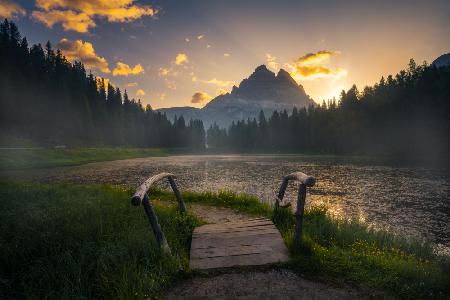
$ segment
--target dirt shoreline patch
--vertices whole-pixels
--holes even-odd
[[[167,299],[278,299],[322,299],[326,300],[331,299],[389,299],[390,297],[383,293],[375,292],[368,289],[362,289],[348,285],[338,286],[332,283],[328,283],[304,278],[286,269],[277,269],[279,270],[257,271],[249,271],[241,272],[231,269],[229,273],[216,275],[208,277],[196,277],[187,280],[181,283],[171,290],[166,296]]]
[[[350,285],[340,285],[330,282],[304,278],[287,269],[280,269],[276,267],[265,266],[264,268],[251,268],[239,269],[233,268],[221,270],[220,272],[212,272],[197,274],[193,277],[183,281],[170,290],[166,297],[168,299],[291,299],[356,299],[389,299],[390,297],[384,293]],[[251,218],[251,216],[226,208],[191,203],[188,207],[193,214],[209,223],[220,223],[245,220]]]

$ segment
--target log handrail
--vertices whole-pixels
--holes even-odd
[[[275,205],[275,208],[278,208],[280,203],[283,199],[288,183],[292,180],[299,181],[299,185],[297,201],[297,206],[295,214],[296,221],[295,224],[294,239],[294,243],[297,244],[300,242],[302,233],[302,223],[304,212],[304,208],[306,197],[306,191],[307,187],[311,187],[315,185],[315,178],[307,175],[301,172],[294,172],[283,177],[277,197]]]
[[[163,250],[166,254],[170,255],[171,251],[164,234],[158,221],[156,213],[150,201],[147,193],[150,188],[157,182],[165,178],[167,178],[172,189],[175,195],[179,205],[180,210],[182,213],[186,213],[186,207],[175,181],[176,176],[171,173],[161,173],[153,176],[148,179],[142,184],[138,187],[134,195],[132,196],[131,201],[132,205],[138,206],[142,203],[150,224],[157,241],[159,245]]]

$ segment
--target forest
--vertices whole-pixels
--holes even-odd
[[[236,121],[228,128],[220,128],[216,125],[211,126],[206,133],[201,120],[185,120],[182,116],[171,120],[148,105],[144,108],[139,100],[130,99],[127,93],[86,71],[81,62],[69,63],[59,50],[54,50],[49,42],[43,48],[40,44],[29,47],[26,38],[22,38],[16,25],[6,20],[0,26],[0,133],[30,139],[42,145],[99,146],[173,147],[204,151],[205,147],[214,152],[318,153],[329,154],[385,155],[413,159],[426,157],[446,161],[449,152],[450,86],[450,68],[416,63],[411,59],[408,68],[393,76],[384,77],[377,83],[360,91],[355,85],[347,91],[343,91],[338,99],[329,100],[317,105],[274,113],[267,117],[261,112],[258,119]]]
[[[48,41],[44,48],[40,44],[29,47],[26,37],[22,37],[16,25],[5,19],[0,25],[0,131],[5,135],[30,139],[44,146],[64,145],[73,146],[99,146],[106,145],[119,146],[187,148],[201,151],[205,144],[205,131],[201,120],[191,120],[187,123],[182,116],[171,122],[163,114],[156,112],[148,105],[144,108],[139,100],[130,99],[126,93],[92,74],[87,74],[83,64],[79,62],[69,63],[59,50],[54,50]]]
[[[226,130],[214,125],[207,130],[208,146],[213,149],[226,149],[230,151],[262,152],[349,154],[392,156],[396,158],[446,161],[450,152],[449,142],[450,132],[449,126],[450,114],[450,67],[436,67],[425,62],[419,66],[411,59],[408,68],[393,76],[384,77],[372,87],[366,87],[361,91],[354,85],[347,91],[342,91],[339,100],[333,99],[318,105],[300,109],[294,108],[292,112],[275,112],[268,118],[261,112],[258,120],[245,120],[235,122]]]

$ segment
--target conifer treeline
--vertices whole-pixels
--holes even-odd
[[[87,75],[83,65],[79,62],[69,63],[59,50],[54,51],[48,42],[44,48],[39,44],[29,47],[26,38],[22,38],[16,25],[5,20],[0,26],[0,132],[27,138],[50,145],[62,144],[85,145],[127,145],[143,147],[186,147],[203,150],[205,143],[205,134],[202,121],[192,120],[187,124],[181,116],[172,123],[163,114],[153,111],[149,105],[144,108],[140,102],[129,98],[125,90],[124,94],[118,89],[91,74]]]
[[[293,110],[290,115],[286,111],[275,112],[267,119],[261,111],[259,119],[235,122],[226,130],[211,125],[207,132],[208,147],[236,151],[299,152],[342,154],[356,154],[393,155],[411,158],[448,158],[450,132],[449,128],[450,112],[450,67],[437,68],[426,64],[418,65],[411,59],[408,69],[400,71],[395,77],[391,76],[382,79],[372,87],[367,87],[361,92],[354,86],[346,92],[342,92],[338,101],[333,100],[321,105]]]

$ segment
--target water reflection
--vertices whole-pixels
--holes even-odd
[[[300,171],[316,177],[318,183],[309,192],[306,205],[326,205],[332,214],[339,217],[355,217],[377,226],[384,226],[410,234],[419,235],[450,249],[450,225],[449,170],[443,170],[408,167],[396,167],[374,164],[370,161],[321,156],[171,156],[173,157],[147,158],[90,164],[83,166],[42,170],[1,173],[3,177],[17,177],[46,182],[63,181],[87,183],[109,183],[135,186],[153,174],[164,171],[172,172],[178,175],[178,180],[181,189],[196,191],[214,191],[226,189],[255,195],[266,202],[272,202],[283,175],[296,171]],[[297,187],[291,182],[285,197],[295,203]]]

